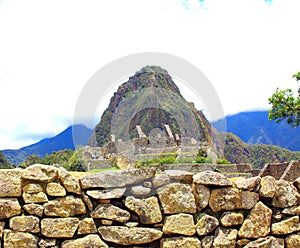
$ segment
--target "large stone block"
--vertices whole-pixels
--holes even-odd
[[[0,170],[0,197],[17,197],[21,196],[22,192],[22,186],[21,177],[22,171],[19,169],[4,169]]]
[[[193,182],[196,184],[208,185],[213,186],[224,186],[224,187],[228,186],[232,186],[232,182],[229,181],[227,177],[219,173],[212,171],[203,171],[199,173],[198,173],[193,176]]]
[[[52,181],[57,177],[58,173],[57,168],[56,168],[52,166],[40,164],[35,164],[28,167],[22,171],[22,178],[26,180],[30,180],[42,182],[46,182],[47,183]]]
[[[272,224],[271,229],[271,233],[274,235],[283,235],[290,234],[295,232],[300,231],[300,229],[299,216],[295,216],[285,220],[275,223]]]
[[[125,203],[126,207],[132,211],[133,211],[138,215],[140,220],[142,224],[153,224],[158,223],[162,221],[162,216],[158,200],[156,197],[151,197],[144,199],[140,199],[133,197],[127,197],[125,201]]]
[[[4,247],[7,248],[37,248],[38,246],[38,238],[34,235],[29,233],[23,232],[16,232],[9,230],[4,230]]]
[[[259,196],[257,193],[248,191],[244,191],[236,188],[218,188],[220,189],[215,189],[211,190],[210,200],[209,201],[209,205],[214,212],[216,212],[224,210],[229,210],[244,209],[248,210],[252,208],[258,201],[259,200]]]
[[[77,218],[46,218],[41,220],[41,232],[45,237],[52,238],[72,238],[74,235],[78,227],[79,223],[79,219]]]
[[[105,241],[110,242],[121,245],[126,245],[128,246],[140,244],[148,244],[152,242],[161,238],[163,234],[161,231],[151,228],[131,227],[119,226],[103,226],[98,228],[98,230],[101,236]]]
[[[196,208],[195,199],[190,185],[177,183],[173,183],[171,184],[160,187],[157,191],[163,210],[164,215],[165,214],[186,213],[194,213],[196,212]]]
[[[101,218],[109,220],[114,220],[123,223],[127,222],[130,218],[130,214],[129,212],[111,204],[99,204],[91,214],[90,214],[92,218]]]
[[[166,216],[163,228],[163,232],[166,234],[176,234],[189,236],[193,236],[196,232],[196,230],[194,222],[193,215],[181,213],[181,214],[172,215],[170,216]]]
[[[300,195],[295,187],[290,183],[286,181],[283,180],[279,180],[275,182],[275,194],[272,200],[272,205],[277,208],[285,208],[289,207],[294,206],[300,203]]]
[[[147,169],[132,169],[128,170],[110,171],[106,171],[104,172],[91,174],[80,178],[80,182],[83,189],[92,188],[117,188],[126,186],[132,184],[137,184],[155,176],[156,170],[155,168],[151,168]]]
[[[251,211],[242,225],[238,233],[239,237],[242,238],[261,238],[266,236],[270,233],[272,210],[270,209],[261,202],[258,202]]]
[[[61,166],[58,170],[58,176],[65,188],[69,193],[81,194],[81,189],[80,184],[78,179],[64,168],[62,167]]]
[[[39,222],[40,224],[39,218],[38,218],[34,216],[15,216],[17,217],[12,217],[9,222],[10,229],[17,232],[27,232],[36,233],[40,232]]]
[[[0,198],[0,219],[4,219],[12,217],[20,214],[21,212],[21,207],[17,199],[15,198]]]
[[[51,196],[58,197],[62,197],[66,196],[66,191],[64,187],[58,183],[52,182],[50,183],[48,183],[46,187],[46,193]]]
[[[43,205],[44,209],[44,214],[47,216],[66,217],[79,215],[86,214],[86,210],[85,205],[83,202],[81,198],[72,196],[67,196],[65,197],[56,199],[48,202]]]

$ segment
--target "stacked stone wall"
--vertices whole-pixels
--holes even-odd
[[[151,247],[172,248],[181,247],[185,248],[258,247],[300,247],[300,224],[299,220],[300,210],[300,177],[293,182],[278,180],[271,176],[247,178],[233,183],[225,176],[213,171],[203,171],[196,174],[183,171],[157,173],[155,168],[111,171],[85,175],[78,179],[64,169],[43,165],[34,165],[24,169],[0,170],[0,234],[1,246],[6,248],[15,247],[61,247],[65,248],[80,247]]]

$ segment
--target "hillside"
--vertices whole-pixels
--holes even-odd
[[[229,132],[233,133],[239,137],[245,142],[249,144],[263,144],[279,146],[293,151],[300,151],[300,128],[293,128],[289,125],[284,122],[278,123],[268,120],[268,111],[256,111],[252,112],[244,112],[230,116],[225,118],[226,122],[227,130],[223,130],[223,126],[221,124],[223,120],[221,120],[211,123],[218,131],[223,132]]]
[[[288,161],[293,160],[300,160],[300,152],[293,152],[289,150],[281,148],[277,146],[269,145],[262,144],[252,145],[247,144],[235,135],[231,133],[219,133],[225,140],[224,152],[226,159],[232,163],[251,163],[254,167],[258,168],[262,168],[266,163],[275,163]]]
[[[122,84],[112,98],[109,105],[103,114],[100,121],[94,129],[94,133],[89,142],[89,146],[102,146],[108,142],[111,134],[115,135],[117,139],[121,139],[124,141],[134,138],[134,132],[136,125],[139,125],[143,131],[147,136],[155,129],[163,129],[165,124],[169,125],[173,133],[182,136],[195,138],[196,140],[208,142],[208,144],[218,150],[219,142],[216,130],[210,124],[205,117],[202,112],[195,109],[194,105],[186,101],[181,94],[178,88],[167,71],[157,66],[146,66],[136,73],[126,82]],[[192,131],[197,130],[197,132]]]
[[[0,150],[0,169],[4,169],[11,168],[11,165],[10,164],[4,156],[2,152]]]
[[[12,164],[18,165],[22,163],[29,155],[35,154],[39,156],[39,157],[43,157],[47,155],[52,153],[52,152],[61,150],[68,149],[74,150],[76,145],[86,145],[92,133],[92,130],[82,125],[75,125],[69,127],[54,137],[50,138],[46,138],[34,144],[18,149],[13,150],[11,149],[1,151],[8,161]],[[73,133],[76,133],[76,143],[74,146],[73,137]]]

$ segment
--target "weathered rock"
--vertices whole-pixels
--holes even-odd
[[[81,177],[80,182],[83,189],[92,188],[114,188],[123,187],[132,184],[137,184],[155,176],[156,170],[155,168],[150,168],[146,169],[133,169],[129,170],[109,171],[105,171],[100,173],[96,173]]]
[[[5,226],[5,222],[0,222],[0,242],[2,239]]]
[[[300,177],[298,177],[293,183],[294,186],[299,190],[300,190]]]
[[[56,239],[47,239],[41,238],[38,244],[39,244],[39,247],[42,248],[55,247],[56,243]]]
[[[36,248],[38,244],[38,238],[34,235],[29,233],[21,232],[16,232],[9,230],[4,230],[4,247],[7,248]]]
[[[299,216],[295,216],[290,218],[289,218],[280,222],[274,223],[272,225],[271,230],[272,234],[277,235],[290,234],[295,232],[300,231],[300,229]]]
[[[15,216],[17,217],[12,217],[9,221],[9,225],[11,230],[18,232],[27,232],[36,233],[40,232],[39,222],[40,224],[39,218],[38,218],[34,216]]]
[[[215,237],[212,235],[208,235],[210,236],[206,236],[201,239],[201,242],[202,248],[212,248],[213,246],[213,242]]]
[[[72,240],[65,241],[62,243],[61,248],[76,248],[80,247],[85,248],[108,248],[109,246],[102,241],[98,235],[95,234],[91,234],[86,236],[85,237]]]
[[[82,192],[82,199],[83,201],[86,205],[89,210],[89,211],[93,211],[93,204],[89,197],[87,195],[86,196],[84,192]]]
[[[136,186],[135,186],[131,188],[131,194],[133,194],[135,196],[145,196],[150,194],[151,193],[151,189],[140,185]]]
[[[128,227],[136,227],[140,224],[137,222],[126,222],[124,225]]]
[[[32,215],[35,215],[41,217],[43,216],[43,212],[44,210],[43,206],[42,206],[38,204],[30,203],[31,204],[27,204],[23,205],[23,209],[28,213]]]
[[[201,216],[196,224],[196,227],[197,233],[199,236],[203,236],[208,234],[215,230],[219,225],[219,220],[216,218],[207,214],[203,214],[205,215]]]
[[[163,248],[173,248],[177,247],[184,248],[201,248],[201,245],[200,240],[194,237],[177,237],[173,238],[165,238],[161,240],[160,247]]]
[[[203,185],[199,184],[193,184],[192,189],[195,199],[197,210],[200,211],[207,207],[208,203],[209,203],[210,193],[210,189]]]
[[[130,218],[130,213],[127,211],[115,206],[111,204],[99,204],[94,211],[90,214],[92,218],[101,218],[110,220],[114,220],[123,223],[127,222]]]
[[[265,238],[260,238],[256,240],[250,242],[243,248],[284,248],[284,241],[281,239],[276,239],[275,237],[269,236]]]
[[[261,178],[257,176],[258,177],[253,177],[240,180],[236,182],[235,183],[236,187],[243,190],[247,190],[252,191],[256,189],[260,182]]]
[[[267,236],[270,232],[271,220],[272,214],[272,210],[270,209],[261,202],[258,202],[251,211],[250,213],[242,225],[238,233],[239,237],[242,238],[259,238]]]
[[[21,207],[17,199],[15,198],[0,198],[0,220],[3,219],[9,218],[20,214],[21,212]]]
[[[210,200],[209,201],[209,205],[214,212],[225,210],[250,209],[257,203],[259,199],[259,195],[257,193],[248,191],[243,191],[236,188],[218,188],[220,189],[215,189],[211,190]]]
[[[63,167],[59,167],[58,172],[58,176],[65,188],[69,193],[74,193],[80,195],[81,193],[81,189],[80,184],[78,179],[64,168]]]
[[[300,215],[300,206],[294,206],[292,207],[291,207],[283,209],[282,213],[288,215]]]
[[[286,246],[288,248],[299,248],[300,246],[300,235],[298,234],[293,234],[289,235],[288,238],[287,236],[285,240]]]
[[[21,176],[22,171],[19,169],[1,169],[0,172],[0,197],[17,197],[21,196],[22,193]]]
[[[166,216],[163,228],[163,232],[166,234],[178,234],[182,235],[191,236],[195,234],[196,233],[196,229],[194,224],[194,220],[192,215],[188,214],[181,213],[181,214],[172,215],[170,216]]]
[[[219,228],[217,231],[217,235],[214,240],[213,245],[214,248],[224,248],[222,247],[231,248],[235,248],[238,231],[235,229],[231,229]]]
[[[229,181],[228,178],[221,174],[213,171],[203,171],[199,173],[198,173],[193,176],[193,182],[197,184],[207,185],[214,186],[232,186],[232,182]]]
[[[239,241],[238,239],[236,243],[237,247],[243,247],[247,245],[250,241],[249,239],[239,239]]]
[[[79,222],[78,230],[77,233],[78,235],[87,234],[97,233],[97,229],[93,219],[91,218],[85,218]]]
[[[28,167],[22,171],[22,178],[26,180],[30,180],[42,182],[46,182],[47,183],[52,181],[57,177],[58,173],[57,168],[51,166],[40,164],[35,164]]]
[[[243,223],[244,219],[244,217],[242,213],[230,212],[226,212],[221,216],[220,221],[221,225],[228,227],[240,225]]]
[[[45,237],[52,238],[72,238],[74,235],[78,227],[79,223],[79,219],[77,218],[45,218],[41,220],[41,232]]]
[[[161,187],[157,189],[158,196],[162,206],[164,214],[187,213],[195,213],[196,211],[196,207],[194,195],[192,193],[191,186],[189,185],[177,183],[171,183],[173,184],[166,185]]]
[[[121,198],[124,194],[126,190],[126,188],[116,188],[114,189],[96,190],[87,190],[86,194],[91,197],[95,199],[114,199]]]
[[[48,183],[46,189],[46,193],[51,196],[58,197],[62,197],[66,196],[66,192],[65,188],[61,185],[57,183],[51,182],[52,183]]]
[[[28,193],[30,194],[35,193],[44,192],[44,190],[42,186],[40,185],[42,184],[34,183],[29,183],[25,185],[24,185],[23,189],[23,193]]]
[[[166,170],[165,172],[168,177],[169,177],[171,181],[183,182],[187,182],[191,183],[193,180],[193,173],[187,171],[181,170]]]
[[[23,199],[26,204],[33,203],[43,203],[48,201],[48,199],[47,195],[43,192],[38,192],[40,193],[23,193],[22,195]]]
[[[125,206],[132,211],[133,211],[138,215],[140,220],[142,224],[153,224],[158,223],[162,221],[162,216],[160,208],[157,197],[152,197],[142,199],[138,199],[134,197],[127,197],[125,201]]]
[[[282,180],[279,180],[275,182],[275,194],[272,200],[272,204],[274,207],[281,208],[285,208],[289,207],[294,206],[300,203],[300,195],[295,187],[290,183],[286,181]]]
[[[86,210],[85,206],[83,202],[80,198],[72,196],[67,196],[65,197],[56,199],[48,202],[43,205],[44,209],[44,214],[47,216],[66,217],[80,215],[82,214],[86,214]]]
[[[110,220],[106,220],[102,219],[101,222],[102,225],[107,226],[111,226],[113,223],[114,222]],[[129,222],[124,223],[126,224]]]
[[[164,174],[161,174],[157,175],[153,178],[152,183],[154,188],[155,188],[162,187],[160,186],[166,185],[170,183],[170,177],[169,179],[168,175]]]
[[[152,182],[148,181],[146,181],[143,183],[143,187],[144,186],[148,188],[152,188]]]
[[[265,197],[273,198],[275,194],[275,183],[276,181],[274,177],[270,176],[264,176],[266,177],[262,177],[261,180],[260,184],[261,186],[259,192],[260,196]]]
[[[99,227],[98,230],[101,236],[105,241],[115,243],[121,245],[127,245],[146,244],[150,243],[161,238],[163,234],[164,233],[160,231],[152,228],[147,228],[133,227],[129,228],[124,226],[102,226],[104,227]]]

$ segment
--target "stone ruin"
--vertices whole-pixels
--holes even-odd
[[[24,169],[0,170],[0,237],[1,247],[52,248],[93,247],[112,248],[131,247],[168,248],[176,247],[195,248],[207,247],[218,248],[262,247],[269,248],[300,247],[300,192],[300,177],[291,183],[284,180],[278,180],[271,176],[253,177],[234,182],[218,172],[206,171],[194,174],[184,171],[157,173],[155,168],[111,171],[83,175],[79,179],[63,168],[37,164]]]

